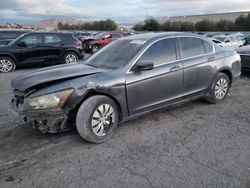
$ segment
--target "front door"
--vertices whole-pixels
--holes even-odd
[[[130,115],[132,115],[163,106],[178,98],[182,97],[182,84],[183,78],[182,61],[177,60],[176,49],[176,39],[163,39],[157,42],[156,42],[149,47],[139,59],[137,63],[142,62],[150,62],[154,63],[154,67],[152,70],[142,71],[138,72],[131,70],[126,74],[126,83],[127,95],[128,107]]]
[[[36,64],[37,65],[43,65],[44,59],[44,52],[42,46],[42,34],[36,33],[29,33],[31,34],[27,34],[20,39],[14,44],[13,45],[13,50],[18,62],[22,65]]]

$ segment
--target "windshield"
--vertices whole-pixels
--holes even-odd
[[[104,35],[106,33],[102,32],[100,32],[96,34],[92,37],[96,39],[97,39]]]
[[[86,61],[85,64],[96,67],[106,69],[115,69],[120,68],[127,64],[129,60],[133,57],[142,46],[145,42],[146,41],[142,41],[124,40],[117,40],[105,47],[97,53],[95,54]]]
[[[23,34],[21,35],[15,39],[10,42],[9,45],[11,45],[15,43],[17,42],[15,41],[17,41],[25,35],[27,34]]]
[[[213,37],[216,39],[223,42],[224,41],[226,37]]]

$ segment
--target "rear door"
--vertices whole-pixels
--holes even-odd
[[[176,39],[173,38],[169,39],[163,39],[152,44],[142,55],[137,62],[153,62],[155,67],[151,70],[137,72],[130,70],[126,75],[126,85],[128,105],[130,115],[136,114],[166,105],[169,102],[181,97],[182,95],[182,84],[183,78],[182,61],[177,60],[176,45]]]
[[[202,95],[209,86],[213,78],[214,72],[214,61],[216,61],[216,57],[214,51],[214,46],[209,42],[205,40],[199,38],[193,37],[180,37],[178,39],[180,48],[181,56],[183,63],[183,96],[185,97]]]
[[[63,41],[63,37],[61,35],[52,33],[45,33],[44,36],[44,41],[43,45],[44,53],[44,64],[49,65],[56,64],[60,62],[62,54],[63,48],[65,47],[66,43],[66,41]]]

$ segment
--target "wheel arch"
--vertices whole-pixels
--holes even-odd
[[[96,45],[100,47],[101,49],[101,44],[97,42],[90,44],[92,45]]]
[[[222,68],[217,71],[218,74],[218,72],[226,74],[228,76],[230,83],[230,88],[232,84],[233,75],[230,69],[225,67],[226,68]]]
[[[118,100],[113,96],[106,93],[100,92],[93,89],[91,89],[86,92],[88,93],[84,95],[79,103],[76,107],[77,112],[79,108],[82,103],[87,99],[93,96],[97,95],[101,95],[111,98],[116,104],[118,108],[119,112],[119,121],[122,121],[124,116],[124,114],[122,113],[124,113],[120,103],[119,100]]]
[[[62,54],[62,58],[64,58],[65,54],[69,53],[73,53],[77,55],[78,59],[80,59],[80,55],[78,51],[76,50],[78,49],[74,49],[70,48],[71,49],[66,49]]]
[[[17,60],[15,56],[11,54],[7,53],[1,53],[0,56],[0,58],[5,57],[7,57],[13,60],[16,65],[17,65]]]

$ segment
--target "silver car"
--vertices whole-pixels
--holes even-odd
[[[14,110],[20,114],[25,121],[32,121],[37,128],[44,132],[58,132],[67,130],[76,126],[79,133],[85,140],[96,143],[104,142],[113,134],[119,122],[125,121],[135,116],[173,104],[180,103],[199,98],[204,98],[211,103],[218,103],[225,99],[233,82],[241,73],[241,67],[240,56],[233,50],[224,50],[206,38],[197,35],[182,33],[151,33],[122,38],[105,47],[81,64],[71,64],[52,67],[32,72],[12,80],[11,84],[14,90],[14,96],[11,103]]]

